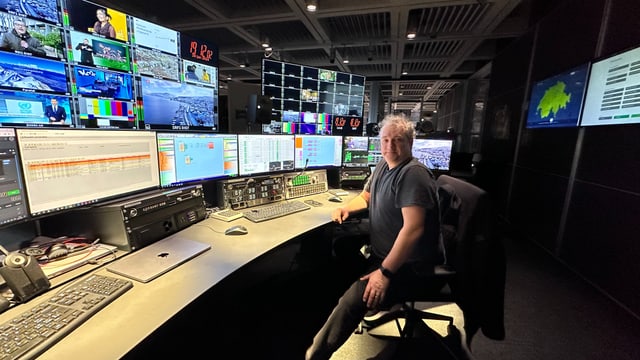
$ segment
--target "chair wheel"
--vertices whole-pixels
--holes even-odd
[[[364,328],[362,323],[361,321],[358,325],[358,326],[354,332],[356,334],[362,334],[364,332]]]

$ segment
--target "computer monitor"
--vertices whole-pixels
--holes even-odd
[[[294,170],[294,136],[281,134],[238,134],[238,153],[239,175],[244,176]]]
[[[221,134],[201,132],[168,132],[158,131],[156,135],[158,148],[158,155],[161,187],[169,187],[180,186],[209,180],[229,177],[238,175],[238,155],[237,150],[238,142],[236,134]]]
[[[4,128],[0,127],[0,159],[1,163],[0,172],[0,228],[11,225],[28,218],[27,201],[25,197],[25,190],[19,162],[17,141],[14,128]]]
[[[416,158],[430,169],[440,171],[449,171],[450,160],[453,146],[453,139],[421,138],[416,138],[413,143],[412,152],[413,156]]]
[[[580,126],[632,124],[640,123],[640,98],[637,90],[640,86],[640,77],[638,73],[640,66],[638,60],[640,56],[640,46],[593,62],[587,88]]]
[[[342,163],[342,167],[367,167],[369,163],[369,138],[366,136],[343,136],[343,145],[342,154],[343,152]]]
[[[382,155],[380,139],[378,136],[370,136],[368,140],[368,149],[369,147],[368,156],[368,161],[369,165],[377,165],[382,159]]]
[[[526,126],[528,128],[541,128],[574,127],[578,126],[589,72],[589,62],[547,78],[535,82],[531,89]]]
[[[340,167],[342,164],[342,136],[332,135],[313,135],[295,134],[295,168],[300,169],[324,167]]]
[[[130,130],[64,129],[46,128],[17,128],[16,132],[19,148],[19,155],[23,171],[30,214],[35,217],[91,204],[144,190],[153,189],[159,186],[158,158],[155,133],[150,131]]]

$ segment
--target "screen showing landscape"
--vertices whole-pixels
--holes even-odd
[[[432,170],[445,171],[449,170],[450,161],[453,145],[453,139],[416,138],[413,143],[412,152],[413,156],[430,169]]]

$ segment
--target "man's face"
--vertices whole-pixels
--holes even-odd
[[[56,99],[52,99],[51,102],[52,106],[57,106],[58,103]]]
[[[14,24],[14,28],[18,34],[22,34],[26,33],[26,25],[24,22],[20,21],[15,21]]]
[[[399,128],[390,125],[382,128],[380,133],[381,147],[382,154],[386,161],[392,166],[394,166],[412,156],[411,147],[413,142],[405,136]]]

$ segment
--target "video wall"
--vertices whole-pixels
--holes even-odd
[[[41,0],[27,3],[11,1],[0,7],[0,126],[47,126],[89,128],[134,129],[201,130],[218,131],[218,46],[98,4],[82,0]]]
[[[365,76],[267,59],[263,59],[262,66],[262,95],[270,98],[272,102],[272,122],[267,126],[271,129],[270,133],[301,134],[333,134],[334,123],[341,124],[340,130],[344,124],[358,124],[362,135],[365,82]]]

